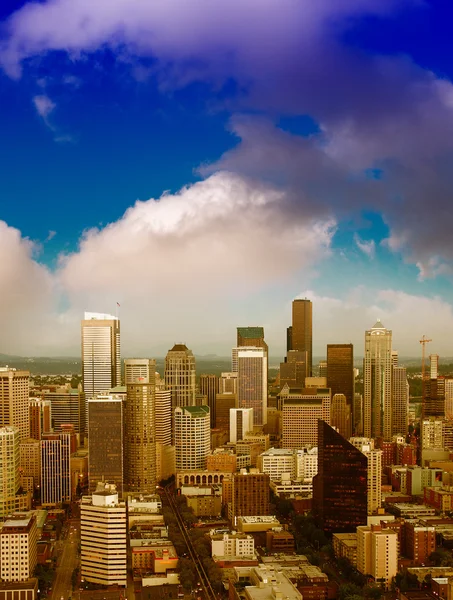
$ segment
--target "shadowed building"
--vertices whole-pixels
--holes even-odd
[[[216,395],[220,392],[219,383],[219,376],[212,374],[201,374],[199,383],[200,389],[200,393],[206,397],[206,402],[210,409],[211,428],[215,428],[216,416]]]
[[[317,526],[329,533],[350,533],[355,532],[357,527],[367,523],[367,457],[325,422],[320,420],[318,424],[318,473],[313,479],[313,510]]]
[[[312,302],[307,299],[295,299],[292,304],[292,326],[290,332],[287,337],[287,342],[292,346],[287,350],[295,350],[307,352],[307,368],[308,376],[312,376]]]
[[[338,430],[338,431],[343,437],[348,438],[351,436],[351,413],[350,408],[347,403],[345,395],[337,393],[333,396],[331,404],[331,426]]]
[[[353,419],[352,417],[354,402],[354,381],[353,358],[353,344],[327,344],[327,387],[331,388],[332,399],[337,394],[344,394],[349,411],[351,424]]]
[[[165,360],[165,376],[164,374],[166,388],[172,391],[172,407],[196,406],[196,369],[195,358],[192,351],[184,344],[175,344],[172,349],[168,351]]]

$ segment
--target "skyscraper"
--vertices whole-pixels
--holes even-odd
[[[331,419],[330,423],[344,438],[349,438],[351,434],[351,413],[350,408],[347,403],[345,395],[337,393],[333,396],[331,404]]]
[[[215,426],[215,404],[216,396],[219,392],[219,377],[214,374],[201,374],[199,382],[200,386],[200,393],[207,397],[207,404],[210,409],[211,423],[211,427],[214,428]]]
[[[371,438],[382,437],[386,440],[391,440],[392,436],[392,332],[384,327],[379,319],[374,326],[365,332],[364,382],[363,418],[364,422],[363,432],[365,437]]]
[[[126,359],[125,364],[125,369],[127,385],[125,450],[125,483],[129,491],[146,492],[154,491],[157,481],[156,463],[155,382],[156,360],[146,359]]]
[[[251,327],[237,327],[237,347],[251,347],[249,346],[264,348],[268,353],[268,346],[264,339],[264,328],[259,326],[255,326]]]
[[[0,367],[0,427],[9,426],[18,427],[21,439],[28,439],[30,435],[29,396],[29,371],[22,371],[6,367]]]
[[[123,486],[123,432],[124,428],[123,417],[123,399],[109,395],[98,395],[97,397],[88,401],[88,447],[89,451],[88,458],[89,462],[88,466],[89,486],[90,492],[94,492],[99,482],[103,481],[107,483],[116,485],[120,494],[122,494]]]
[[[354,402],[354,387],[353,344],[327,344],[327,387],[331,388],[332,398],[337,394],[344,394],[346,398],[346,402],[351,416],[351,425],[353,421],[352,415]]]
[[[263,347],[238,347],[238,408],[253,408],[254,425],[261,426],[265,425],[267,421],[267,382],[268,368],[267,349]]]
[[[117,317],[106,314],[86,312],[81,323],[82,347],[82,367],[83,389],[87,400],[116,386],[121,384],[120,328],[120,322]]]
[[[280,363],[280,390],[286,385],[291,389],[295,388],[300,389],[305,386],[305,379],[308,375],[307,366],[307,351],[288,350],[284,363]]]
[[[43,434],[41,442],[41,499],[42,505],[50,505],[54,506],[62,503],[71,501],[71,477],[70,466],[71,444],[71,434],[67,433],[62,433],[58,434]]]
[[[260,472],[256,469],[251,469],[248,474],[245,469],[238,473],[234,473],[231,482],[231,502],[228,507],[228,515],[230,520],[236,524],[236,518],[240,516],[252,516],[269,515],[269,486],[270,480],[269,475]]]
[[[317,445],[318,431],[318,420],[320,419],[330,424],[331,416],[331,396],[329,388],[307,388],[300,390],[289,390],[286,385],[281,391],[279,395],[279,399],[282,413],[282,439],[281,443],[283,448],[288,448],[301,449],[307,446]]]
[[[408,430],[408,420],[409,394],[406,367],[393,366],[392,377],[392,391],[393,401],[392,399],[393,410],[392,431],[393,435],[406,435]]]
[[[175,440],[176,462],[176,470],[206,470],[207,458],[211,450],[209,406],[187,406],[175,408]]]
[[[20,475],[19,471],[20,461],[20,432],[18,427],[0,427],[0,518],[3,518],[15,510],[16,504],[16,495],[20,486]]]
[[[320,420],[318,424],[318,473],[313,480],[313,508],[317,526],[330,533],[354,533],[357,526],[367,524],[367,458],[361,451],[356,448],[325,422]]]
[[[245,434],[253,431],[253,408],[230,408],[230,442],[235,443],[239,440],[243,440]]]
[[[307,351],[307,367],[308,375],[312,376],[312,302],[307,299],[295,299],[292,304],[292,326],[290,338],[291,350]]]
[[[37,440],[41,440],[42,433],[46,433],[52,431],[52,420],[51,405],[49,400],[45,400],[38,398],[30,398],[29,401],[30,429],[30,437]]]
[[[196,402],[196,369],[195,358],[192,351],[188,349],[185,344],[175,344],[172,349],[168,351],[165,361],[165,380],[166,388],[172,391],[172,407],[195,406]]]

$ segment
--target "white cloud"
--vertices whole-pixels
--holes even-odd
[[[33,102],[36,109],[39,115],[47,124],[48,118],[53,111],[56,107],[56,105],[47,95],[41,94],[42,95],[37,95],[33,97]]]
[[[374,240],[362,240],[356,232],[354,235],[354,240],[358,248],[362,252],[372,260],[375,256],[375,251],[376,249]]]

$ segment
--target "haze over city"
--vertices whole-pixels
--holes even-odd
[[[234,343],[237,325],[262,325],[272,357],[284,354],[293,298],[306,297],[313,301],[313,353],[322,357],[327,343],[353,342],[357,357],[363,353],[364,333],[379,318],[393,333],[393,343],[402,356],[418,356],[423,333],[433,339],[429,351],[451,357],[453,244],[450,223],[451,155],[453,147],[452,54],[449,28],[451,9],[446,3],[393,0],[347,0],[343,2],[241,1],[148,2],[140,0],[100,2],[58,0],[36,3],[6,0],[0,6],[1,177],[0,268],[2,287],[0,302],[1,353],[76,357],[80,351],[80,321],[85,310],[112,313],[120,303],[123,355],[163,356],[175,342],[184,341],[196,354],[215,353],[226,357]]]

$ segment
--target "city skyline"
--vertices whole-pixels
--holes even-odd
[[[139,0],[96,2],[5,0],[0,8],[1,176],[0,247],[2,294],[0,301],[1,353],[40,356],[77,355],[80,316],[86,309],[110,313],[121,303],[123,354],[163,356],[172,343],[182,341],[199,354],[228,352],[238,325],[263,325],[271,356],[284,356],[292,299],[308,297],[313,303],[313,355],[322,355],[328,343],[353,343],[357,350],[363,346],[362,333],[379,319],[394,332],[394,344],[402,355],[419,356],[418,341],[424,333],[433,339],[432,350],[442,356],[453,354],[448,333],[453,327],[453,248],[448,221],[451,183],[453,65],[449,29],[452,8],[448,4],[398,0],[348,0],[338,3],[280,0],[236,2],[198,0],[192,11],[180,0],[162,4]],[[87,31],[75,23],[91,23]]]

